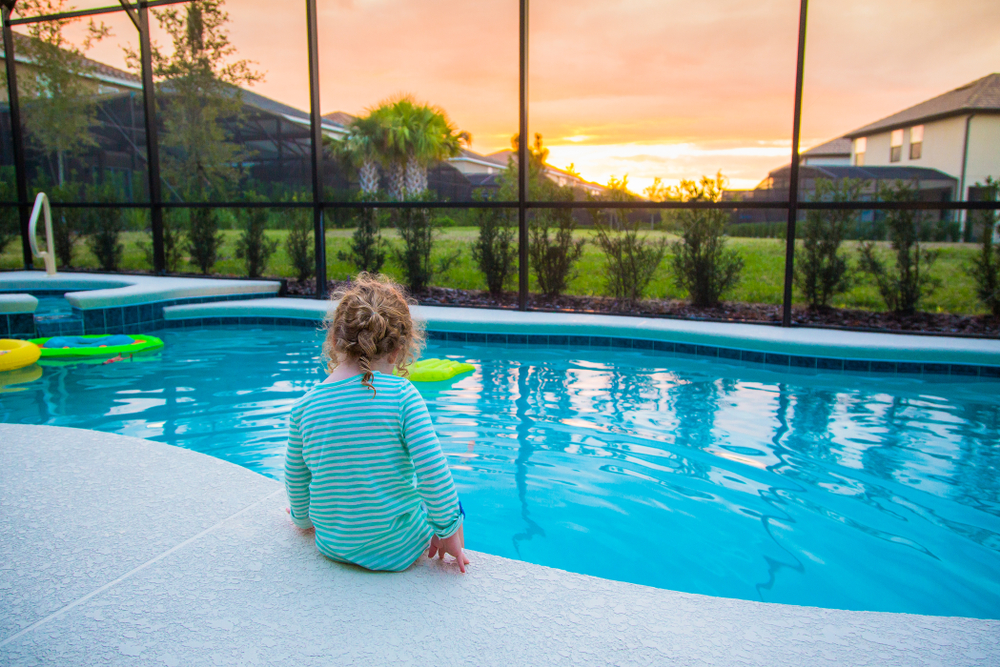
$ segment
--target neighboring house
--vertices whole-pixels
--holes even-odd
[[[809,166],[848,166],[852,164],[851,160],[852,142],[846,137],[841,137],[811,148],[800,155],[800,165]]]
[[[863,197],[872,198],[880,182],[908,181],[917,188],[923,201],[981,200],[986,191],[976,186],[990,177],[1000,178],[1000,74],[995,73],[808,150],[801,154],[799,190],[802,202],[811,199],[817,178],[857,178],[866,181]],[[772,171],[753,191],[741,193],[739,199],[746,201],[782,201],[788,198],[790,169],[788,165]],[[734,213],[734,222],[778,221],[788,219],[785,211],[741,210]],[[964,212],[958,217],[964,227]],[[942,211],[942,218],[952,215]]]
[[[1000,73],[994,73],[846,134],[852,142],[852,164],[859,166],[916,166],[939,170],[958,180],[956,199],[977,199],[980,193],[974,189],[988,177],[1000,178]]]

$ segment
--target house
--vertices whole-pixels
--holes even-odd
[[[1000,178],[1000,73],[994,73],[848,133],[844,136],[852,142],[852,164],[859,167],[882,166],[915,166],[938,170],[957,179],[956,199],[977,199],[980,195],[977,184],[985,182],[987,177]]]
[[[800,155],[800,165],[821,167],[826,166],[848,166],[852,164],[852,141],[846,137],[840,137],[811,148]]]

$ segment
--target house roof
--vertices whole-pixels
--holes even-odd
[[[141,89],[141,78],[136,74],[116,68],[101,62],[82,56],[81,61],[89,71],[86,76],[126,87]],[[26,63],[30,62],[24,54],[25,48],[29,46],[32,38],[21,33],[13,32],[15,61]],[[7,56],[0,46],[1,60]]]
[[[801,154],[802,157],[813,157],[851,155],[852,143],[850,139],[846,137],[839,137],[809,149]]]
[[[324,115],[323,114],[322,118],[335,124],[346,128],[347,126],[358,117],[343,111],[335,111]]]
[[[952,116],[975,112],[1000,113],[1000,73],[992,73],[982,78],[853,131],[844,136],[850,139]]]
[[[850,178],[863,180],[946,181],[952,183],[957,183],[957,179],[939,170],[923,167],[897,166],[821,166],[808,165],[800,168],[800,178],[826,178],[837,179]],[[790,167],[786,165],[769,173],[769,178],[777,180],[783,179],[787,181],[789,176]],[[763,182],[767,183],[768,179]]]

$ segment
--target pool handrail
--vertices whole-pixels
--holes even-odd
[[[33,256],[44,260],[46,272],[48,276],[56,275],[56,270],[50,205],[47,195],[40,191],[35,200],[29,223],[29,241]],[[39,215],[44,210],[44,217],[47,246],[47,251],[43,252],[38,249],[36,235],[37,223]]]

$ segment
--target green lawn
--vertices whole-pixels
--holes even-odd
[[[726,298],[737,301],[780,304],[782,295],[784,267],[784,241],[775,239],[732,238],[727,241],[744,259],[745,267],[741,284]],[[977,245],[944,243],[926,245],[940,250],[940,256],[932,271],[942,282],[942,286],[924,302],[922,310],[977,315],[987,311],[975,299],[973,282],[965,270],[978,250]],[[485,281],[473,264],[469,248],[477,233],[474,227],[453,227],[442,230],[434,254],[443,256],[459,248],[461,255],[447,273],[437,277],[434,285],[464,289],[485,289]],[[603,258],[599,248],[588,242],[568,292],[580,295],[599,295],[603,293]],[[332,279],[345,279],[353,275],[353,266],[338,258],[338,253],[348,251],[352,230],[331,230],[327,234],[328,276]],[[834,306],[877,310],[884,307],[869,276],[860,275],[853,289],[835,300]],[[129,232],[124,234],[125,256],[122,268],[128,270],[146,270],[150,268],[140,244],[149,244],[149,234]],[[213,269],[218,274],[245,275],[245,268],[240,260],[235,259],[235,242],[240,232],[227,229],[220,260]],[[284,249],[285,230],[271,230],[268,234],[282,242],[268,265],[267,275],[290,278],[294,273]],[[674,285],[665,261],[647,292],[648,297],[684,298],[684,294]],[[21,267],[20,244],[14,241],[0,257],[0,269]],[[81,241],[75,252],[75,265],[82,268],[97,268],[96,260]],[[402,273],[391,257],[383,271],[401,281]],[[846,242],[845,247],[856,266],[857,242]],[[384,234],[391,243],[398,243],[396,232],[388,229]],[[586,230],[578,232],[580,238],[590,239],[594,233]],[[196,272],[194,267],[185,263],[181,271]],[[672,236],[663,232],[648,232],[653,236]],[[537,289],[532,275],[532,290]]]

